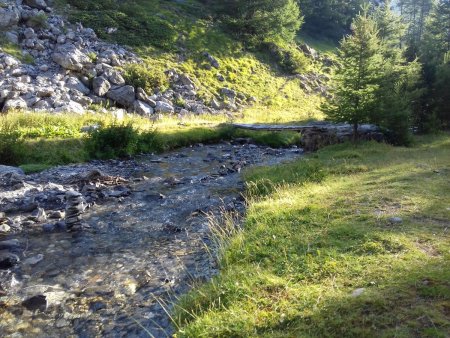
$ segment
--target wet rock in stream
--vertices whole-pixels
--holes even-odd
[[[0,185],[0,217],[8,219],[11,229],[7,236],[0,234],[0,255],[4,269],[0,271],[0,336],[47,337],[75,336],[146,337],[149,331],[154,337],[165,337],[174,332],[169,318],[161,303],[171,304],[180,294],[187,292],[193,283],[208,281],[217,271],[216,260],[204,244],[211,244],[208,221],[209,215],[217,215],[226,210],[238,215],[245,211],[245,202],[240,194],[244,186],[239,174],[243,168],[253,165],[272,165],[300,156],[294,149],[273,149],[240,142],[195,146],[157,156],[147,155],[126,161],[93,161],[89,163],[58,167],[23,177],[24,187],[15,190],[9,185]],[[74,229],[85,223],[89,225],[89,231],[67,231],[65,227]]]

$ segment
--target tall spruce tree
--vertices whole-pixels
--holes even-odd
[[[434,6],[427,21],[422,45],[421,56],[421,60],[424,64],[424,79],[429,88],[427,99],[431,110],[428,115],[422,116],[426,130],[437,126],[432,124],[440,123],[444,128],[450,128],[450,0],[439,0]]]
[[[351,26],[352,34],[344,38],[341,43],[338,55],[338,59],[340,66],[336,72],[334,97],[324,108],[325,113],[334,121],[339,122],[347,122],[353,124],[353,137],[356,142],[358,136],[358,124],[370,122],[376,108],[377,100],[376,94],[379,89],[380,75],[382,63],[381,44],[380,40],[377,35],[377,29],[375,21],[369,17],[367,8],[365,8],[362,13],[355,18]]]
[[[407,52],[408,60],[414,60],[418,56],[420,47],[425,29],[426,19],[432,8],[434,0],[398,0],[398,6],[400,10],[401,16],[407,25],[407,30],[405,38],[408,47]]]
[[[420,65],[417,61],[407,62],[405,55],[405,48],[402,48],[402,40],[406,27],[402,21],[400,16],[391,9],[391,0],[386,0],[385,3],[375,9],[373,16],[378,28],[378,35],[380,39],[380,52],[383,57],[383,61],[379,79],[379,87],[376,93],[377,101],[376,109],[373,116],[371,117],[371,121],[387,129],[389,138],[392,143],[399,144],[409,144],[410,134],[411,118],[413,114],[413,103],[417,101],[423,91],[418,87],[418,83],[420,76]]]

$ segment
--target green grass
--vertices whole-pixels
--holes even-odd
[[[18,45],[8,42],[2,38],[0,38],[0,50],[11,55],[12,56],[16,58],[22,62],[28,64],[32,64],[34,63],[34,59],[32,55],[28,54],[23,54],[21,49]]]
[[[323,53],[332,54],[336,53],[336,50],[339,44],[338,42],[328,38],[322,37],[312,36],[304,32],[300,32],[297,37],[297,41],[301,43],[305,43],[319,52]]]
[[[320,115],[303,114],[295,109],[284,112],[261,107],[255,107],[245,112],[234,119],[230,119],[223,115],[214,115],[192,116],[181,119],[166,116],[162,120],[155,122],[136,116],[128,116],[123,121],[118,121],[108,114],[88,114],[84,115],[13,112],[0,117],[0,154],[6,154],[0,160],[0,164],[20,165],[28,172],[36,172],[57,165],[84,162],[94,157],[115,157],[114,152],[91,150],[87,144],[89,139],[89,134],[81,132],[81,127],[97,125],[104,129],[112,126],[131,124],[138,134],[136,147],[132,147],[131,155],[137,153],[161,152],[198,143],[209,143],[241,137],[250,138],[260,144],[265,144],[276,147],[300,144],[300,137],[298,133],[289,132],[279,133],[244,131],[231,128],[226,124],[231,121],[246,122],[268,122],[287,123],[294,120],[305,122],[313,117],[320,118]]]
[[[178,328],[178,337],[447,337],[450,330],[450,240],[448,230],[450,215],[450,139],[448,135],[416,138],[415,147],[403,148],[374,143],[364,143],[356,147],[349,144],[331,146],[294,163],[275,167],[253,169],[244,173],[248,184],[249,205],[243,229],[229,232],[215,230],[224,246],[219,254],[221,273],[209,283],[196,288],[178,302],[176,315]],[[401,217],[404,223],[395,225],[389,222],[391,216]],[[362,295],[352,295],[357,289],[363,289]]]

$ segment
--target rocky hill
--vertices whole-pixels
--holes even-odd
[[[0,111],[5,112],[14,109],[55,112],[72,112],[81,114],[87,111],[101,107],[111,109],[119,115],[129,112],[156,118],[162,113],[186,115],[190,113],[200,114],[236,111],[259,100],[270,100],[269,96],[260,98],[252,92],[251,83],[246,86],[242,92],[233,88],[239,88],[234,78],[247,76],[242,69],[232,69],[227,65],[223,66],[218,58],[205,50],[196,50],[202,60],[201,71],[215,72],[213,85],[203,78],[196,68],[189,72],[175,64],[169,63],[158,69],[162,74],[163,80],[161,86],[146,85],[140,78],[143,70],[147,71],[145,59],[127,47],[114,43],[114,39],[102,40],[97,35],[115,34],[117,27],[104,27],[100,30],[85,27],[79,22],[72,24],[62,10],[54,10],[52,1],[40,0],[0,0],[0,29],[3,34],[0,42],[2,47],[0,54]],[[288,77],[284,81],[295,81],[300,93],[327,95],[327,76],[311,72]],[[326,58],[322,59],[316,52],[306,45],[297,51],[307,56],[312,63],[316,60],[331,62]],[[183,62],[186,52],[181,46],[179,51],[175,54]],[[254,80],[256,88],[263,77],[252,67],[251,72],[261,79]],[[226,70],[225,74],[220,73],[224,67]],[[267,83],[258,85],[267,87]]]

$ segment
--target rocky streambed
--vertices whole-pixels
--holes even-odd
[[[25,176],[15,173],[4,175],[0,182],[0,318],[0,337],[92,337],[96,336],[115,337],[166,337],[173,332],[169,317],[161,304],[187,291],[193,283],[206,281],[217,272],[214,258],[206,247],[210,241],[207,215],[224,209],[241,213],[246,210],[241,194],[243,187],[239,172],[244,167],[255,165],[272,165],[301,156],[301,150],[296,148],[276,149],[251,144],[244,139],[235,142],[212,145],[198,145],[162,155],[148,155],[127,161],[97,161],[84,164],[54,168],[39,174]],[[82,220],[79,228],[68,231],[65,220],[74,218],[64,213],[79,210]],[[76,200],[79,205],[76,209],[67,208],[67,202]]]

